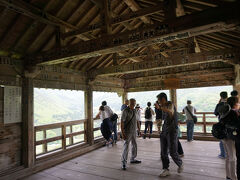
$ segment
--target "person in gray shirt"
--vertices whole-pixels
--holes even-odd
[[[131,156],[130,163],[136,163],[134,164],[141,163],[141,161],[135,159],[137,156],[137,152],[136,133],[137,124],[136,113],[136,109],[134,109],[136,104],[136,100],[134,99],[130,99],[130,103],[129,107],[125,108],[122,114],[121,119],[121,126],[122,136],[125,141],[124,142],[123,150],[122,155],[122,169],[125,170],[126,170],[126,166],[127,162],[129,147],[130,141],[132,144],[132,152]]]
[[[189,142],[193,141],[194,127],[194,121],[192,116],[193,115],[196,113],[196,109],[190,104],[192,103],[189,99],[187,102],[187,106],[183,109],[183,113],[187,114],[186,115],[187,131],[187,141]],[[190,113],[189,112],[193,113],[192,114],[192,115]]]

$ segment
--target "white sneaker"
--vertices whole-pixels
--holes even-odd
[[[163,169],[160,174],[159,177],[165,177],[170,175],[170,173],[168,169]]]
[[[182,173],[184,169],[183,163],[180,167],[179,165],[177,172],[179,173]]]

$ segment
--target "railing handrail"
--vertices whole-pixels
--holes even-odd
[[[65,126],[74,125],[80,124],[86,122],[87,119],[83,119],[81,120],[77,120],[64,122],[51,124],[41,125],[33,127],[35,128],[35,131],[39,131],[47,129],[50,129],[59,128],[65,125]]]

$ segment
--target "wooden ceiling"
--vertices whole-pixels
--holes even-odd
[[[104,10],[104,5],[101,0],[20,0],[16,1],[0,0],[0,56],[6,56],[23,59],[27,56],[57,48],[63,45],[67,47],[79,43],[106,36],[106,30],[102,28],[97,28],[88,32],[62,39],[62,34],[73,31],[81,31],[85,28],[93,24],[93,28],[98,25],[104,24],[103,16]],[[240,48],[240,28],[238,27],[233,30],[227,31],[215,32],[165,43],[161,43],[143,47],[133,48],[115,53],[106,54],[95,57],[80,59],[61,63],[61,66],[85,72],[118,64],[121,65],[139,62],[148,60],[149,56],[158,55],[159,59],[169,57],[178,52],[202,52],[230,48]],[[119,23],[112,24],[111,34],[118,36],[119,33],[126,32],[131,30],[144,28],[150,24],[156,24],[162,22],[171,17],[171,8],[165,8],[168,2],[161,0],[110,0],[111,12],[110,16],[116,19],[120,16],[130,14],[145,9],[163,5],[163,9],[153,13],[149,13],[145,16],[143,16]],[[177,7],[177,15],[181,16],[186,15],[194,14],[208,9],[230,4],[234,1],[220,0],[176,0]],[[116,76],[126,78],[127,76],[121,75]]]

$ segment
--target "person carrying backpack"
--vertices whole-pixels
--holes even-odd
[[[218,118],[219,121],[220,119],[220,115],[221,111],[220,113],[221,107],[222,107],[226,104],[228,96],[227,92],[223,91],[220,94],[221,99],[220,100],[218,104],[217,104],[215,108],[214,113]],[[219,144],[220,150],[220,154],[218,156],[219,158],[224,159],[225,159],[225,155],[226,156],[222,140],[221,139]]]
[[[235,141],[236,152],[237,162],[237,176],[239,180],[240,178],[240,132],[239,132]],[[238,92],[237,90],[233,90],[231,93],[231,96],[234,97],[238,97]],[[240,110],[238,110],[239,115],[240,114]],[[238,119],[240,122],[240,117]],[[239,128],[240,130],[240,127]]]
[[[143,138],[145,139],[146,138],[146,134],[148,126],[151,128],[149,128],[150,130],[149,135],[149,139],[151,138],[152,130],[153,122],[153,118],[152,118],[154,114],[154,112],[151,107],[151,102],[149,102],[148,101],[147,106],[144,113],[145,115],[145,127],[144,134]]]
[[[114,141],[113,141],[116,145],[118,135],[117,130],[117,121],[111,121],[111,119],[114,114],[114,113],[110,107],[108,106],[106,101],[103,101],[102,104],[103,107],[104,105],[104,110],[106,115],[107,116],[105,117],[109,119],[109,123],[111,128],[111,132],[112,130],[114,133]]]
[[[228,111],[220,116],[220,123],[223,123],[225,127],[226,131],[226,136],[223,140],[223,143],[226,154],[226,179],[237,180],[236,167],[236,154],[235,141],[238,137],[240,124],[239,117],[239,111],[238,113],[239,107],[239,101],[238,97],[231,97],[227,99],[227,105],[223,105],[226,106],[230,106]],[[225,109],[227,108],[223,108],[221,109]]]
[[[111,128],[112,130],[112,125],[109,118],[107,118],[105,108],[104,110],[104,106],[100,106],[99,111],[99,112],[96,116],[95,118],[99,119],[99,117],[102,121],[101,126],[101,132],[103,136],[106,140],[106,145],[109,146],[107,145],[112,144],[113,140],[112,139],[112,133]]]

